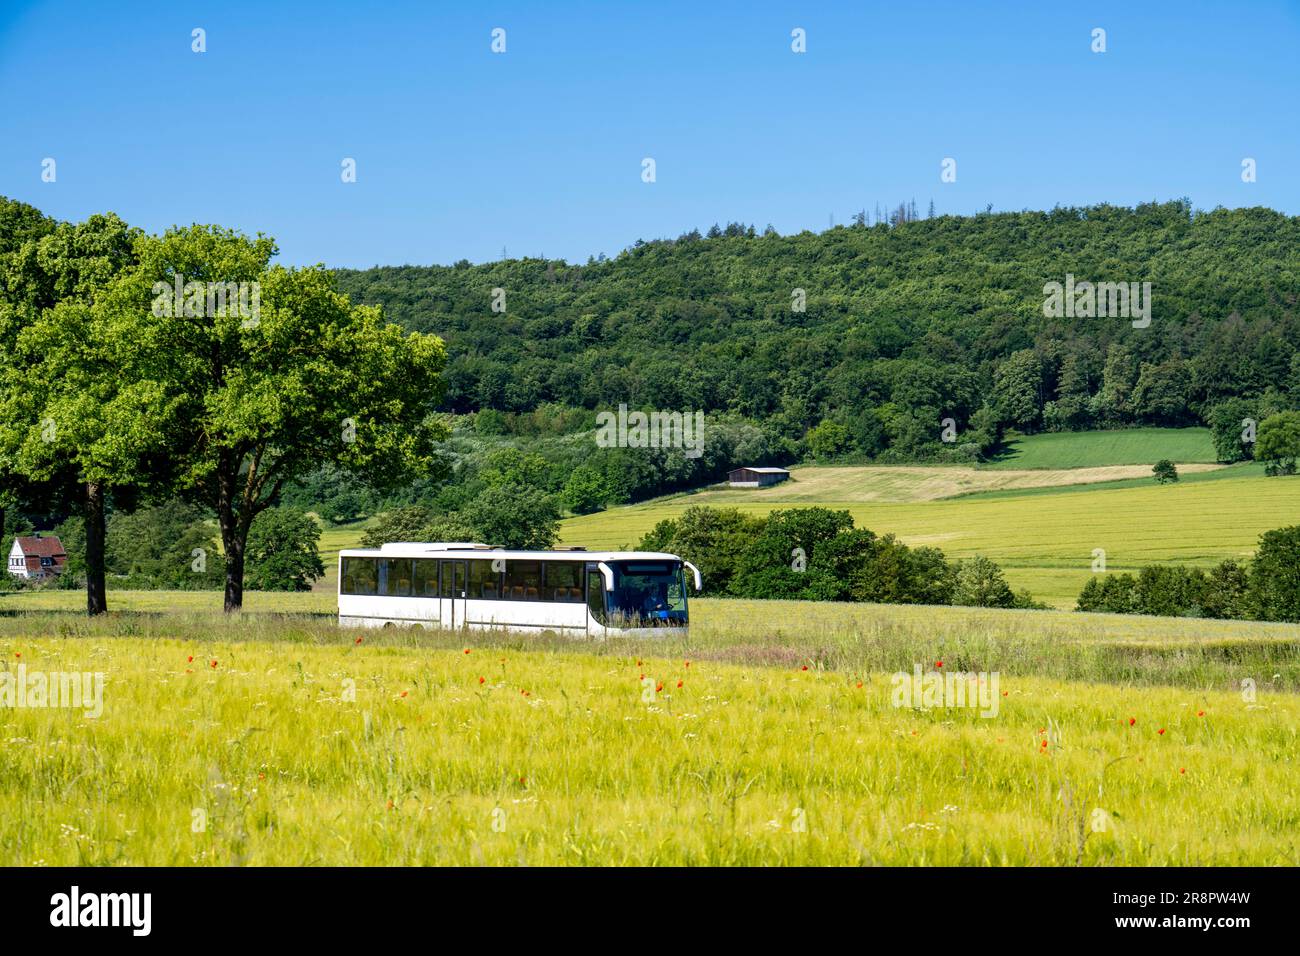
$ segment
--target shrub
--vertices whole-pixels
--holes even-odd
[[[1016,598],[998,565],[984,556],[979,555],[962,561],[957,564],[951,601],[955,605],[1006,608],[1015,606]]]
[[[1254,616],[1264,620],[1277,621],[1300,621],[1300,526],[1292,526],[1267,532],[1261,536],[1260,543],[1249,572],[1249,604]]]
[[[273,508],[263,512],[255,518],[250,528],[247,541],[245,583],[249,590],[274,591],[309,591],[312,582],[324,575],[324,567],[318,552],[320,528],[312,517],[303,512],[285,508]]]

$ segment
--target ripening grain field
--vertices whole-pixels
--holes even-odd
[[[0,707],[0,864],[312,865],[317,864],[737,864],[920,865],[1295,864],[1300,861],[1300,656],[1294,626],[958,609],[697,601],[690,642],[586,644],[551,638],[338,630],[327,618],[251,616],[231,623],[207,612],[121,613],[93,623],[67,614],[36,612],[0,617],[0,654],[7,670],[103,672],[104,712],[97,720],[69,710]],[[999,672],[992,717],[968,708],[894,707],[890,673],[923,670]]]

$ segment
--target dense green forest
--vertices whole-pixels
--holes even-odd
[[[1037,431],[1211,422],[1215,408],[1231,398],[1245,399],[1256,418],[1300,405],[1300,323],[1295,310],[1300,277],[1300,220],[1264,208],[1196,212],[1186,200],[1127,208],[1105,205],[1047,211],[915,218],[784,236],[737,224],[634,245],[613,259],[577,265],[537,258],[445,267],[402,266],[337,272],[341,287],[355,302],[381,304],[389,320],[443,337],[448,347],[445,410],[527,412],[547,402],[595,410],[616,405],[732,412],[823,455],[844,452],[895,460],[936,457],[977,457],[995,445],[1000,427]],[[1151,323],[1143,329],[1124,318],[1047,318],[1044,285],[1071,275],[1079,282],[1151,283]],[[942,445],[940,422],[954,418],[958,440]]]

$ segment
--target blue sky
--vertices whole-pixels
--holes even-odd
[[[910,199],[949,213],[1190,197],[1196,207],[1261,205],[1300,214],[1300,3],[788,3],[736,2],[572,3],[313,2],[123,3],[0,0],[0,192],[70,220],[108,209],[153,232],[177,223],[210,222],[277,237],[284,263],[364,266],[539,255],[576,260],[729,219],[795,232]],[[944,157],[957,160],[957,182],[939,182]],[[1258,182],[1241,182],[1242,158],[1257,160]],[[207,53],[191,52],[191,29],[206,29]],[[791,29],[806,29],[807,53],[791,52]],[[506,29],[506,54],[491,53],[491,30]],[[355,158],[358,182],[343,184],[340,163]],[[1107,53],[1092,53],[1091,31],[1106,29]],[[57,181],[40,181],[45,157],[57,160]],[[644,157],[655,159],[657,182],[641,182]]]

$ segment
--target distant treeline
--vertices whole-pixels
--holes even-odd
[[[338,273],[341,288],[357,302],[383,304],[387,316],[411,329],[436,332],[448,345],[444,410],[527,413],[547,403],[590,410],[617,406],[736,413],[819,458],[853,455],[888,460],[973,459],[995,447],[1003,428],[1032,431],[1224,422],[1224,460],[1249,456],[1249,442],[1230,444],[1243,416],[1258,420],[1300,406],[1300,330],[1294,277],[1300,269],[1300,220],[1266,209],[1194,211],[1186,200],[1125,208],[1106,205],[966,217],[912,218],[783,236],[738,224],[635,245],[616,258],[579,264],[528,258],[480,265],[379,267]],[[1143,329],[1124,317],[1044,317],[1045,285],[1070,275],[1076,283],[1152,283],[1151,323]],[[493,312],[494,289],[504,290],[505,312]],[[942,440],[947,417],[956,429]]]
[[[1145,566],[1135,575],[1127,573],[1100,575],[1088,581],[1078,599],[1076,609],[1080,611],[1274,621],[1300,621],[1300,526],[1292,526],[1263,533],[1255,557],[1246,564],[1227,559],[1208,571],[1184,566],[1160,565]]]

